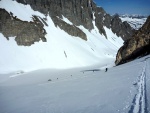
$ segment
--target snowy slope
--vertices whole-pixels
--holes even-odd
[[[32,19],[32,15],[37,15],[44,18],[44,15],[40,13],[37,11],[33,11],[30,6],[31,5],[24,5],[13,0],[1,0],[0,3],[0,8],[4,9],[8,12],[12,12],[14,16],[15,16],[20,19],[24,21],[30,21],[28,22],[33,21]]]
[[[146,21],[147,18],[134,18],[126,16],[125,17],[121,17],[119,18],[123,21],[121,22],[127,21],[130,25],[131,27],[137,30],[142,27],[142,26]]]
[[[31,72],[19,74],[12,73],[8,74],[0,74],[0,109],[1,113],[149,113],[150,111],[150,78],[150,56],[146,56],[145,58],[139,59],[132,62],[115,67],[108,69],[108,71],[102,70],[95,70],[93,73],[92,69],[96,69],[94,67],[80,68],[65,70],[39,70]]]
[[[46,38],[47,38],[47,42],[39,42],[29,47],[19,46],[16,43],[14,39],[16,37],[9,37],[9,41],[0,33],[0,73],[6,73],[18,71],[29,71],[38,69],[51,68],[60,69],[64,69],[76,67],[80,67],[94,65],[96,64],[101,66],[112,65],[114,63],[117,51],[122,45],[124,41],[120,38],[122,37],[117,37],[111,30],[106,27],[105,28],[105,29],[107,33],[107,38],[106,40],[105,36],[101,35],[96,27],[92,30],[90,31],[86,29],[82,26],[78,26],[87,36],[87,41],[82,40],[78,37],[74,37],[69,35],[58,27],[55,27],[55,26],[50,16],[47,16],[47,21],[48,26],[44,26],[45,29],[47,33]],[[29,5],[25,5],[17,3],[16,1],[6,0],[1,0],[0,3],[0,8],[5,8],[9,13],[10,11],[18,18],[25,21],[32,21],[32,15],[41,16],[39,17],[43,18],[46,16],[36,11],[33,11]],[[69,24],[72,24],[67,18],[63,17],[63,20]],[[93,23],[95,22],[94,20]]]

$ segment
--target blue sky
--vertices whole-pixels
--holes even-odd
[[[137,14],[150,15],[150,0],[92,0],[95,1],[97,5],[103,7],[106,12],[110,14],[118,13],[121,14]]]

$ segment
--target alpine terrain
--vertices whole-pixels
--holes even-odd
[[[97,7],[93,1],[89,0],[81,0],[77,1],[71,0],[41,0],[43,1],[35,0],[19,0],[15,1],[11,0],[1,0],[0,3],[0,38],[0,49],[1,53],[0,58],[0,73],[6,73],[14,71],[29,71],[39,69],[49,68],[62,69],[95,65],[105,66],[108,65],[114,65],[115,58],[118,50],[123,44],[123,41],[128,39],[133,35],[133,30],[127,22],[122,23],[121,19],[117,16],[112,17],[104,11],[102,7]]]
[[[119,15],[119,16],[122,21],[122,22],[127,21],[133,29],[137,30],[142,27],[145,22],[146,22],[147,16],[137,15]]]
[[[111,16],[101,7],[96,5],[96,3],[92,0],[0,0],[0,113],[150,113],[150,57],[149,52],[150,40],[150,16],[144,19],[142,22],[132,18],[133,21],[131,23],[118,15]]]

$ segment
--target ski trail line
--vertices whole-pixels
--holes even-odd
[[[130,109],[128,113],[147,113],[147,104],[146,97],[147,99],[146,94],[146,67],[147,63],[146,60],[142,63],[144,63],[143,66],[143,68],[138,80],[137,84],[138,90],[137,88],[138,92],[135,94],[135,96],[132,103],[133,103],[133,104]]]

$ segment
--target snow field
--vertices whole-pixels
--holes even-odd
[[[144,96],[143,91],[149,96],[149,91],[145,92],[148,88],[144,87],[144,84],[149,87],[150,81],[144,82],[143,74],[145,73],[147,78],[150,76],[148,67],[150,63],[150,59],[144,60],[147,57],[125,64],[115,67],[109,68],[107,72],[104,70],[92,71],[93,67],[61,70],[49,70],[51,69],[39,70],[20,74],[17,76],[11,76],[15,74],[6,74],[0,76],[0,108],[2,113],[8,112],[23,113],[62,113],[76,113],[80,112],[85,113],[130,113],[137,113],[140,109],[142,113],[143,113],[143,110],[149,108],[147,107],[145,108],[146,103],[145,98],[149,103],[148,97]],[[132,112],[131,112],[133,104],[135,105]],[[7,78],[3,78],[4,75]],[[133,103],[135,99],[135,104]],[[51,81],[48,80],[51,79]]]

